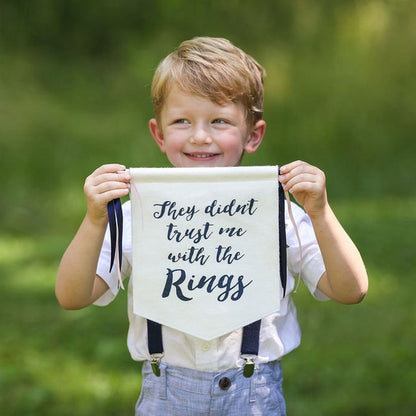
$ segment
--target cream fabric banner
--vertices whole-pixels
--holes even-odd
[[[209,340],[225,334],[279,310],[281,291],[279,260],[278,191],[278,166],[256,167],[192,168],[130,168],[133,183],[131,192],[133,255],[133,312],[138,315],[205,340]]]

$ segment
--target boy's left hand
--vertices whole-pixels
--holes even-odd
[[[296,161],[281,167],[279,179],[285,191],[287,191],[291,193],[299,204],[302,205],[311,218],[320,214],[327,204],[326,183],[325,174],[318,168],[302,161]]]
[[[318,289],[332,299],[345,304],[359,303],[363,298],[368,290],[368,279],[364,264],[358,250],[335,216],[330,207],[327,200],[325,175],[321,170],[302,161],[295,161],[282,167],[279,179],[285,190],[290,192],[299,204],[303,206],[311,220],[324,262],[326,270],[321,277],[318,283]]]

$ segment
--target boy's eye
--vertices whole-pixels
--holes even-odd
[[[174,124],[188,124],[189,122],[185,119],[178,119],[174,121]]]
[[[223,119],[214,119],[212,123],[217,124],[226,124],[227,122]]]

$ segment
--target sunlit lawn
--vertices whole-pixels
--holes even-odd
[[[106,309],[93,308],[74,312],[67,312],[59,308],[54,296],[54,281],[58,259],[66,242],[52,237],[34,238],[2,238],[0,243],[1,267],[1,286],[3,297],[1,304],[1,355],[0,382],[2,415],[69,415],[78,414],[89,415],[97,412],[103,414],[131,414],[132,400],[139,390],[139,366],[130,361],[125,342],[127,324],[123,297]]]
[[[416,397],[413,390],[416,379],[416,366],[414,350],[416,343],[416,309],[414,298],[416,283],[411,265],[413,261],[416,214],[416,200],[397,200],[339,202],[334,207],[362,250],[370,276],[370,291],[363,303],[357,306],[344,306],[333,303],[318,303],[311,298],[303,285],[295,295],[304,337],[302,346],[284,360],[285,390],[290,415],[413,415],[416,411]],[[131,415],[140,389],[140,365],[131,360],[126,345],[127,320],[125,292],[106,308],[93,307],[80,311],[63,311],[54,297],[54,281],[59,258],[72,235],[67,233],[58,237],[51,235],[19,237],[2,236],[0,240],[1,301],[0,352],[0,407],[2,415]]]

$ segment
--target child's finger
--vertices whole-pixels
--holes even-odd
[[[286,174],[290,172],[294,169],[298,167],[303,165],[307,165],[307,163],[300,160],[298,160],[284,165],[280,167],[280,171],[282,174]]]
[[[122,181],[105,181],[95,186],[95,190],[97,194],[104,194],[115,191],[119,191],[123,192],[130,189],[130,185],[128,182]]]
[[[115,163],[113,164],[105,164],[97,168],[93,173],[93,175],[100,175],[106,173],[115,173],[121,171],[125,171],[127,167],[121,164]]]

